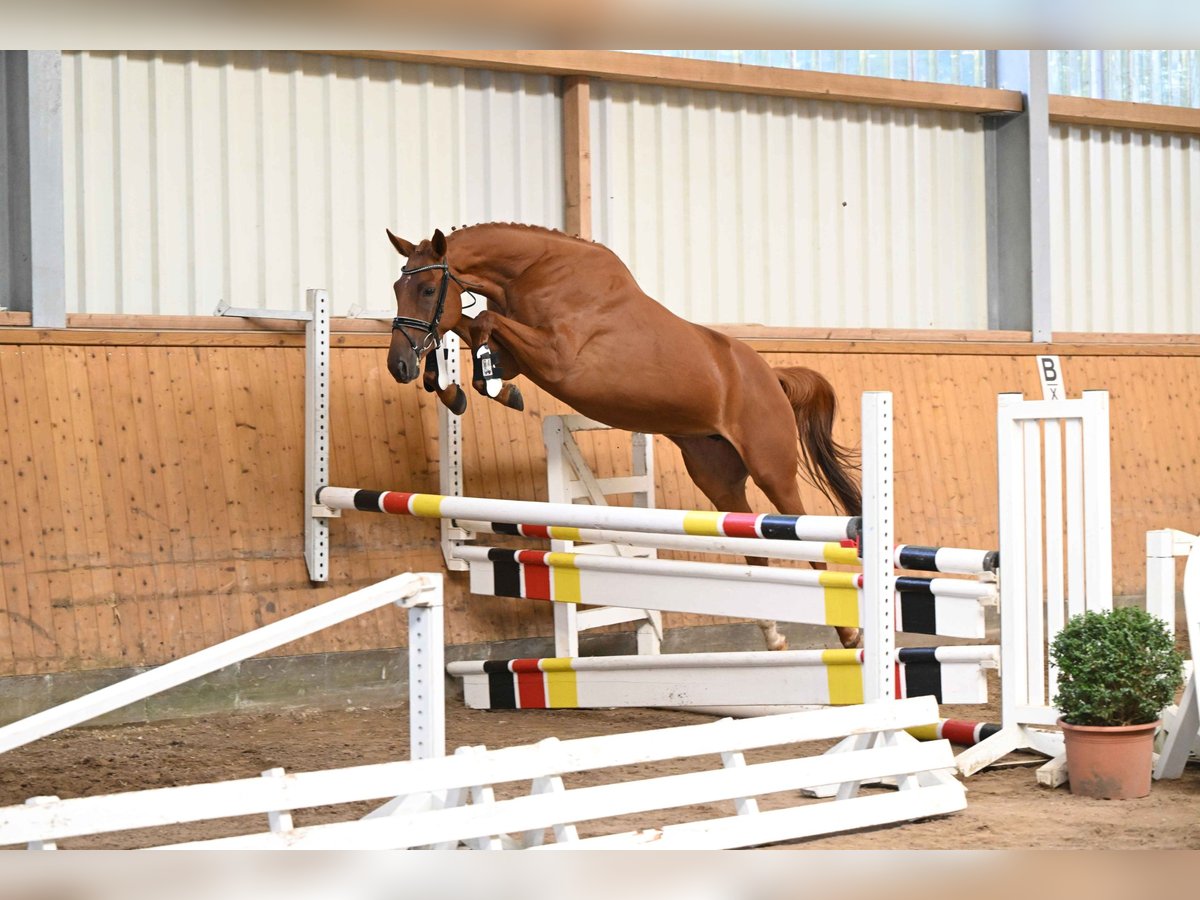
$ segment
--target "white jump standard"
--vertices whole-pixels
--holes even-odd
[[[890,528],[891,468],[891,395],[883,391],[864,394],[863,503],[877,497],[879,508],[875,520],[841,516],[806,516],[688,511],[512,501],[331,487],[318,489],[313,505],[335,510],[352,509],[443,519],[521,523],[525,526],[611,530],[721,540],[743,539],[762,547],[781,542],[814,542],[837,545],[858,539],[863,561],[863,573],[830,572],[535,551],[510,551],[460,544],[451,550],[456,561],[468,564],[473,592],[534,597],[567,604],[611,604],[613,597],[621,597],[622,606],[651,611],[668,611],[863,628],[871,638],[864,652],[864,697],[868,700],[895,697],[895,663],[891,630],[894,619],[894,545]]]

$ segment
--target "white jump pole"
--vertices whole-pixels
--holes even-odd
[[[466,519],[586,528],[596,528],[674,534],[821,541],[851,540],[858,536],[859,520],[855,517],[806,515],[802,516],[593,506],[371,490],[326,486],[316,492],[316,501],[332,509],[369,511],[436,519]],[[884,558],[890,560],[890,546]]]

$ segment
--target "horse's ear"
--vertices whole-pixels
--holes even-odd
[[[447,250],[447,241],[442,231],[438,228],[434,233],[431,240],[432,250],[438,258],[444,258]]]
[[[407,241],[395,235],[387,228],[387,234],[390,241],[399,254],[407,258],[411,257],[415,251],[415,247]]]

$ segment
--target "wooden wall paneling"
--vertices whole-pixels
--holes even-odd
[[[107,517],[101,490],[102,468],[99,443],[88,373],[93,354],[83,347],[66,348],[67,367],[70,373],[67,412],[74,432],[75,462],[81,492],[79,514],[84,524],[86,563],[91,582],[91,591],[84,596],[92,605],[96,630],[97,661],[102,665],[119,665],[123,657],[123,646],[115,583],[110,561],[111,545],[108,535]]]
[[[894,406],[897,457],[906,461],[895,470],[897,538],[911,543],[939,545],[947,542],[942,512],[948,503],[962,503],[954,495],[948,474],[950,461],[964,451],[970,439],[969,430],[959,425],[953,433],[947,420],[946,394],[953,392],[955,374],[946,370],[937,358],[932,358],[932,379],[922,378],[920,359],[902,366],[898,374],[900,386]]]
[[[151,383],[146,347],[124,347],[121,387],[113,386],[121,419],[122,453],[126,470],[125,486],[130,498],[128,511],[134,541],[130,563],[134,572],[145,625],[146,662],[159,663],[175,657],[174,644],[178,623],[178,600],[173,595],[173,568],[166,556],[167,536],[162,517],[165,500],[157,470],[157,437],[150,410],[154,388]]]
[[[96,486],[105,515],[106,557],[112,576],[114,593],[110,606],[120,640],[120,664],[136,664],[144,659],[142,615],[134,572],[129,564],[130,545],[129,502],[125,487],[126,468],[118,435],[119,423],[124,415],[123,411],[119,414],[114,404],[111,376],[114,355],[124,353],[121,348],[88,348],[86,377],[96,438],[96,454],[99,476]]]
[[[361,376],[357,361],[358,350],[343,350],[331,356],[330,394],[331,436],[331,482],[356,487],[378,487],[370,482],[376,477],[369,469],[373,453],[368,444],[370,439],[365,426],[366,408],[362,401]],[[359,539],[348,546],[335,543],[333,553],[342,557],[345,575],[350,580],[349,589],[381,580],[383,570],[377,562],[377,542]],[[335,649],[350,649],[367,638],[361,620],[353,620],[324,633]],[[370,518],[374,521],[361,523],[364,531],[369,534],[373,527],[393,531],[398,523],[387,518],[382,521],[366,516],[359,517],[349,513],[354,518]],[[356,526],[361,524],[356,521],[346,523]]]
[[[233,450],[235,457],[241,522],[240,527],[241,542],[237,549],[245,576],[240,600],[246,629],[258,628],[268,621],[263,596],[272,589],[274,574],[272,539],[270,525],[276,504],[273,487],[274,473],[265,463],[271,444],[260,439],[260,434],[270,430],[271,400],[261,388],[265,379],[261,375],[265,367],[257,349],[239,348],[230,353],[230,373],[232,404],[228,411],[233,420],[234,430]]]
[[[1200,397],[1193,388],[1196,379],[1180,379],[1173,370],[1182,365],[1198,369],[1194,364],[1173,361],[1166,357],[1148,358],[1135,377],[1140,390],[1129,412],[1135,418],[1148,416],[1158,424],[1157,428],[1139,431],[1131,428],[1121,433],[1122,445],[1114,450],[1113,458],[1130,467],[1129,476],[1133,484],[1158,485],[1162,489],[1149,500],[1154,519],[1161,522],[1184,522],[1180,529],[1194,533],[1200,531],[1200,518],[1182,502],[1195,483],[1189,485],[1186,474],[1200,471],[1199,447],[1193,436],[1189,438],[1189,427],[1200,420]],[[1151,467],[1151,457],[1138,454],[1139,449],[1150,449],[1160,461],[1160,465]],[[1172,414],[1160,415],[1163,409],[1170,409]],[[1193,526],[1186,525],[1190,517]]]
[[[281,474],[281,484],[275,499],[275,527],[279,529],[275,542],[279,553],[277,566],[282,570],[283,581],[273,597],[275,619],[284,618],[338,595],[336,591],[310,582],[303,554],[304,525],[305,395],[305,359],[303,353],[282,350],[272,352],[268,362],[279,381],[277,413],[281,430],[277,444],[272,448],[269,464]],[[313,635],[280,650],[282,654],[319,652],[323,647],[320,636]]]
[[[351,441],[342,450],[350,453],[350,463],[355,476],[353,486],[385,485],[384,477],[387,469],[386,450],[377,426],[378,394],[372,391],[364,369],[364,357],[369,351],[356,349],[341,352],[342,373],[340,383],[345,413],[343,422]],[[355,563],[359,573],[367,575],[371,583],[396,574],[394,564],[390,566],[386,543],[363,548],[355,554]],[[337,628],[337,637],[349,646],[370,645],[373,628],[379,627],[371,621],[379,617],[373,616],[354,619]],[[398,522],[388,517],[376,523],[392,533]]]
[[[257,364],[265,366],[270,374],[269,390],[258,399],[267,409],[268,430],[258,433],[261,465],[268,467],[271,473],[269,487],[272,500],[269,515],[269,553],[273,575],[272,590],[263,608],[263,621],[275,621],[313,605],[315,598],[310,590],[303,558],[303,525],[300,500],[304,486],[304,381],[302,367],[293,372],[289,360],[301,355],[292,349],[266,348],[257,352]],[[314,636],[278,651],[284,655],[320,645]]]
[[[67,533],[69,526],[68,513],[60,487],[62,482],[56,469],[56,441],[50,391],[47,381],[47,368],[61,367],[61,350],[57,348],[47,354],[27,353],[22,355],[33,458],[37,501],[41,515],[40,561],[43,569],[34,573],[43,578],[48,591],[48,618],[52,622],[57,656],[73,661],[78,659],[80,647],[74,612],[71,608],[73,583]]]
[[[53,442],[53,454],[47,462],[49,475],[46,486],[52,500],[62,512],[63,562],[66,592],[52,599],[57,615],[69,620],[76,646],[75,661],[101,659],[101,628],[98,622],[87,533],[90,524],[84,512],[86,491],[83,485],[83,469],[86,464],[80,453],[80,443],[76,436],[76,420],[71,411],[71,398],[74,384],[83,374],[77,367],[81,353],[74,347],[47,348],[41,359],[45,377],[47,426]],[[81,432],[89,427],[85,418],[78,421]]]
[[[519,412],[500,406],[490,399],[485,402],[495,407],[492,418],[494,424],[493,435],[497,485],[503,485],[509,491],[520,493],[530,484],[533,458],[541,444],[540,435],[537,441],[531,441],[525,426],[530,419],[523,411]]]
[[[252,578],[246,555],[250,548],[247,522],[256,512],[257,498],[244,476],[242,456],[239,450],[240,430],[235,403],[234,359],[232,350],[223,350],[212,355],[209,375],[212,404],[213,441],[211,447],[220,460],[225,493],[228,552],[224,569],[228,576],[222,611],[225,632],[232,637],[254,628],[253,620],[245,606],[245,594],[250,588]]]
[[[25,645],[31,644],[31,630],[22,619],[27,619],[28,601],[24,565],[25,555],[21,536],[25,527],[20,501],[16,493],[15,470],[21,466],[12,446],[13,428],[9,421],[8,404],[0,397],[0,675],[15,674],[19,640]],[[0,383],[3,383],[4,357],[16,352],[15,348],[0,346]]]
[[[187,390],[191,399],[192,439],[192,467],[201,478],[198,495],[192,500],[199,503],[205,525],[195,543],[198,565],[205,574],[199,582],[206,595],[202,607],[207,640],[214,643],[231,638],[242,631],[240,616],[233,601],[238,582],[234,558],[235,526],[232,509],[234,500],[232,475],[221,440],[221,420],[227,420],[230,414],[224,395],[217,392],[215,371],[222,363],[223,351],[212,348],[186,349],[188,382],[181,390]]]
[[[307,574],[302,558],[303,526],[298,498],[302,497],[304,485],[304,408],[304,383],[302,370],[293,374],[287,359],[299,355],[294,349],[266,348],[257,352],[257,363],[267,367],[271,377],[268,392],[261,395],[258,402],[266,409],[267,430],[257,434],[262,463],[270,469],[269,491],[272,498],[269,531],[265,536],[269,543],[272,574],[272,591],[263,608],[263,622],[278,620],[315,602],[308,589]],[[318,639],[311,637],[296,644],[297,648],[317,645]],[[285,646],[280,653],[300,652]]]
[[[154,546],[155,556],[162,561],[157,570],[167,569],[168,577],[158,580],[164,610],[163,627],[168,633],[167,659],[177,659],[194,648],[203,647],[202,620],[195,602],[198,590],[189,536],[194,526],[190,500],[186,489],[185,460],[193,453],[181,440],[176,412],[179,408],[170,369],[169,347],[146,349],[146,384],[149,390],[143,405],[145,422],[154,439],[144,443],[149,452],[145,462],[145,475],[154,487],[155,503],[162,503],[155,516],[161,534]]]
[[[173,465],[178,464],[172,513],[185,523],[185,533],[176,537],[176,557],[186,561],[184,579],[189,593],[185,600],[183,645],[185,652],[192,652],[224,639],[224,630],[219,609],[219,574],[215,549],[223,521],[223,505],[210,502],[221,482],[210,484],[207,478],[212,466],[204,464],[211,454],[212,434],[201,431],[199,408],[205,400],[196,395],[191,371],[201,365],[202,351],[173,347],[165,349],[165,388],[160,394],[174,419],[172,430],[177,445]]]
[[[207,346],[195,340],[99,345],[114,336],[77,333],[72,341],[0,342],[0,434],[0,515],[8,525],[0,534],[1,674],[148,663],[218,641],[397,571],[441,569],[436,526],[424,520],[351,514],[334,521],[331,583],[309,585],[300,552],[303,352],[299,346]],[[995,394],[1006,390],[1040,394],[1033,354],[1013,345],[842,344],[774,341],[766,357],[773,365],[807,365],[825,374],[837,388],[840,410],[834,432],[843,443],[859,444],[858,395],[863,389],[893,389],[897,407],[897,515],[902,540],[988,547],[995,545]],[[1170,344],[1148,344],[1136,354],[1117,344],[1084,343],[1058,350],[1072,397],[1087,387],[1107,387],[1112,395],[1114,586],[1119,595],[1144,590],[1143,531],[1160,527],[1200,528],[1200,468],[1195,397],[1200,395],[1200,357]],[[437,491],[436,400],[416,386],[394,385],[381,370],[381,347],[359,343],[336,348],[333,481],[356,486]],[[525,381],[527,409],[519,415],[471,393],[465,440],[468,493],[544,499],[545,461],[539,428],[545,416],[567,410]],[[448,635],[452,644],[551,634],[548,604],[467,596],[465,575],[449,577]],[[310,638],[280,652],[288,654],[394,646],[403,642],[402,615],[388,612],[356,629]],[[655,443],[660,504],[682,508],[710,506],[689,481],[674,447],[660,437]],[[628,471],[628,435],[608,432],[580,438],[599,475]],[[700,617],[667,617],[671,628],[718,621]],[[814,490],[804,488],[813,511],[822,508]]]
[[[424,485],[429,477],[428,455],[424,443],[425,431],[421,424],[417,398],[408,388],[395,382],[385,369],[383,351],[366,351],[369,364],[365,369],[366,387],[372,395],[371,406],[377,409],[378,427],[373,439],[384,458],[375,487],[390,489],[401,487],[406,482]],[[408,423],[406,406],[411,406],[412,426]],[[415,433],[410,434],[410,427],[415,427]]]
[[[44,577],[35,577],[31,570],[43,564],[40,538],[41,514],[37,501],[36,474],[32,468],[32,449],[30,443],[29,398],[25,393],[25,379],[22,370],[22,356],[30,351],[23,347],[0,347],[0,384],[4,385],[4,397],[0,397],[0,403],[4,403],[8,460],[13,461],[9,470],[12,488],[7,494],[7,510],[12,516],[6,518],[5,539],[6,556],[12,565],[6,577],[8,589],[6,607],[12,651],[12,674],[30,674],[37,671],[36,660],[54,646],[53,625],[44,616],[46,610]]]
[[[166,554],[172,562],[173,578],[171,590],[178,608],[176,629],[172,642],[172,659],[204,647],[206,635],[193,539],[194,534],[205,527],[199,518],[200,498],[193,496],[196,487],[192,462],[199,447],[189,442],[187,429],[191,399],[182,394],[178,383],[182,375],[173,358],[181,348],[164,347],[153,350],[150,375],[153,380],[151,409],[158,438],[158,476],[164,496],[163,518],[168,526]]]

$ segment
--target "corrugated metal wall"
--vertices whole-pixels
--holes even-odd
[[[557,78],[305,54],[264,52],[64,53],[64,134],[68,311],[209,315],[222,298],[234,306],[297,308],[307,287],[329,287],[338,314],[353,304],[385,307],[400,262],[382,236],[386,226],[414,240],[439,227],[498,219],[563,225],[562,112]],[[986,327],[983,130],[976,115],[595,82],[592,93],[594,235],[625,259],[647,292],[690,320],[791,326],[973,329]],[[1200,138],[1061,125],[1052,129],[1052,226],[1056,331],[1200,332],[1200,229],[1191,225],[1200,213]]]
[[[987,328],[983,130],[975,114],[900,109],[599,82],[592,91],[592,140],[596,237],[624,258],[645,290],[687,318],[702,322],[752,322],[778,326]]]
[[[1051,128],[1051,160],[1052,273],[1054,304],[1053,329],[1063,331],[1200,333],[1200,140],[1195,136],[1064,125]]]
[[[210,314],[221,298],[238,307],[299,308],[306,287],[327,287],[338,314],[354,303],[376,308],[391,305],[390,286],[400,262],[384,237],[385,226],[414,239],[451,226],[494,219],[532,221],[556,227],[562,224],[561,102],[556,78],[301,54],[265,52],[113,53],[64,53],[64,141],[68,312]]]

